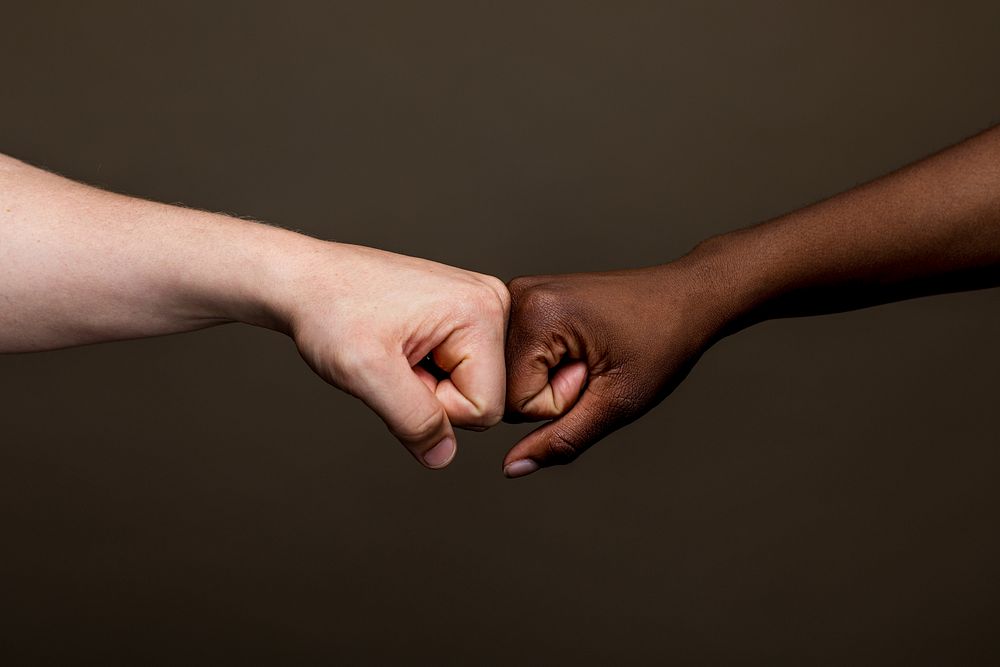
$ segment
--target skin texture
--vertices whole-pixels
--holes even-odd
[[[293,338],[303,358],[324,380],[360,398],[384,420],[393,434],[428,468],[444,468],[456,454],[454,426],[483,430],[499,421],[503,412],[505,384],[503,344],[509,301],[507,288],[496,278],[428,261],[366,248],[322,241],[258,223],[116,195],[62,178],[0,155],[0,353],[32,352],[92,343],[189,331],[229,322],[243,322],[284,332]],[[437,377],[417,365],[429,354],[444,373]]]
[[[570,462],[603,437],[643,415],[670,394],[713,342],[763,320],[844,311],[914,297],[1000,285],[1000,128],[996,128],[882,178],[812,206],[765,223],[705,241],[686,256],[668,265],[630,271],[517,278],[509,284],[512,300],[507,353],[507,420],[553,420],[526,436],[505,456],[504,471],[510,477],[521,477],[543,467]]]
[[[511,282],[512,307],[508,346],[507,421],[539,421],[564,415],[530,434],[513,448],[505,460],[505,470],[510,477],[535,471],[531,464],[542,466],[571,462],[587,446],[637,418],[668,395],[686,375],[709,344],[720,323],[714,309],[699,308],[697,300],[689,297],[703,288],[692,276],[669,265],[652,269],[603,273],[519,278]]]

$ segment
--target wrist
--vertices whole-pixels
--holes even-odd
[[[215,266],[207,275],[207,287],[199,297],[204,310],[210,318],[225,322],[239,322],[287,333],[292,329],[293,301],[308,272],[305,267],[309,258],[318,254],[318,247],[326,244],[313,238],[294,232],[260,223],[213,215],[213,219],[207,223],[217,234],[217,251],[209,261]]]
[[[315,317],[318,311],[336,311],[338,304],[348,298],[357,297],[358,286],[372,280],[373,262],[383,252],[360,246],[322,240],[292,231],[254,223],[257,232],[247,259],[250,270],[242,293],[247,296],[241,302],[236,320],[294,336],[304,319]]]
[[[687,274],[693,298],[710,306],[713,312],[711,320],[715,329],[714,338],[717,340],[740,331],[766,319],[766,305],[780,293],[780,283],[756,240],[751,237],[751,233],[743,230],[710,238],[701,242],[686,255],[674,263]]]

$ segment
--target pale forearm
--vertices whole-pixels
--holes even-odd
[[[36,351],[97,342],[181,332],[236,321],[272,328],[291,335],[305,361],[325,380],[356,395],[377,412],[401,442],[429,468],[444,468],[456,453],[453,425],[482,429],[498,422],[503,410],[503,337],[509,299],[505,286],[495,278],[428,261],[361,247],[328,242],[261,224],[117,195],[84,186],[0,156],[0,353]],[[448,375],[440,380],[416,364],[429,355]]]
[[[79,184],[8,158],[0,158],[0,352],[34,351],[97,342],[181,332],[235,320],[276,326],[266,292],[279,281],[280,264],[273,257],[301,244],[305,238],[290,232],[224,216],[122,196]]]

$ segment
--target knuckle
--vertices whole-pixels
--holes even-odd
[[[506,287],[497,279],[487,277],[491,280],[495,280],[504,289],[503,293],[499,292],[490,284],[477,283],[462,292],[457,305],[458,312],[465,318],[475,321],[503,322],[509,311],[509,295],[506,295]]]
[[[491,407],[482,415],[482,425],[488,428],[496,425],[500,423],[504,414],[504,405],[500,404]]]
[[[397,438],[406,442],[416,442],[430,439],[442,426],[442,417],[439,411],[413,414],[390,429]]]
[[[530,288],[534,281],[532,278],[525,276],[519,276],[508,282],[506,287],[511,296],[515,297]]]
[[[507,315],[508,309],[496,294],[489,290],[488,293],[480,294],[478,298],[478,310],[487,318],[492,321],[498,321],[502,322]]]
[[[497,302],[500,306],[501,310],[505,313],[509,310],[511,299],[510,294],[506,285],[502,280],[494,276],[485,276],[486,283],[490,288],[496,298]]]
[[[548,458],[551,463],[557,465],[564,465],[572,462],[578,457],[582,450],[575,444],[576,440],[571,435],[561,429],[556,429],[552,433],[547,443],[548,454]]]
[[[496,404],[492,404],[484,406],[476,405],[471,406],[462,420],[462,427],[468,428],[485,430],[499,423],[503,416],[503,405],[496,401]]]
[[[520,313],[533,317],[544,316],[548,317],[554,314],[560,306],[560,300],[555,291],[544,286],[535,286],[524,291],[520,292],[514,301],[514,307]]]

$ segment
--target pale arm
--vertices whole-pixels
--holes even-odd
[[[326,242],[258,223],[121,196],[82,185],[0,155],[0,353],[37,351],[83,344],[188,331],[226,322],[242,322],[271,328],[293,336],[304,359],[327,381],[359,397],[382,417],[394,434],[428,467],[447,466],[456,451],[452,425],[484,429],[500,420],[504,393],[503,339],[508,303],[507,289],[495,278],[423,260],[356,246]],[[449,376],[439,381],[417,365],[428,353]]]

